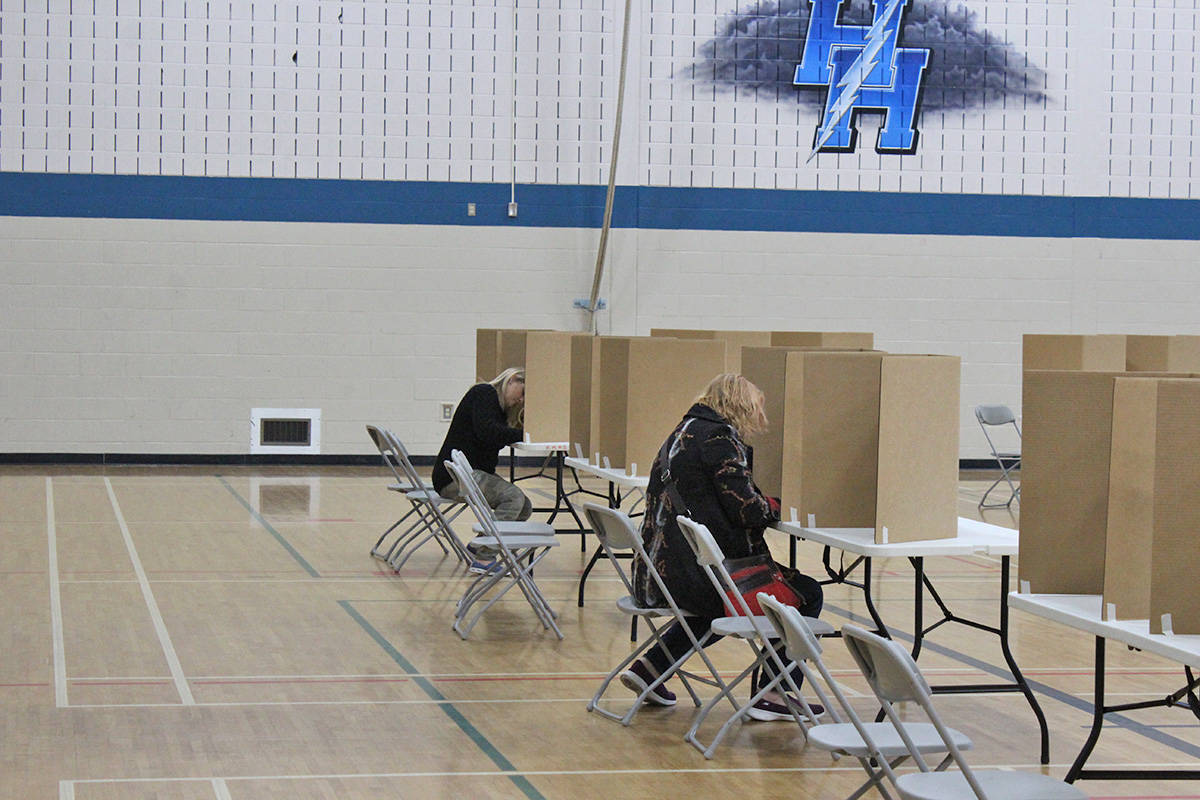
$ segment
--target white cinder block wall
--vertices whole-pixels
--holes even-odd
[[[457,400],[472,378],[475,327],[587,329],[590,321],[571,302],[589,294],[615,111],[621,5],[604,0],[483,6],[458,0],[419,4],[261,0],[240,4],[99,0],[86,8],[18,0],[0,7],[0,453],[244,454],[252,406],[321,407],[324,454],[370,453],[362,425],[378,421],[400,430],[416,453],[433,454],[443,435],[438,402]],[[811,8],[806,0],[782,14],[726,0],[635,1],[618,184],[622,185],[598,325],[601,333],[647,333],[652,326],[872,330],[881,349],[963,356],[961,455],[976,459],[987,452],[969,409],[981,401],[1019,405],[1022,332],[1200,333],[1195,264],[1200,253],[1198,113],[1190,65],[1200,47],[1200,12],[1191,0],[1100,0],[912,2],[898,44],[932,51],[912,155],[875,152],[879,115],[860,115],[856,150],[809,157],[821,116],[822,91],[789,86]],[[993,193],[998,215],[1023,197],[1061,203],[1011,219],[956,211],[954,198]],[[1078,197],[1109,201],[1113,229],[1061,210]],[[736,207],[742,188],[763,189],[761,213]],[[130,176],[113,194],[95,194],[91,177]],[[955,30],[965,50],[929,38],[932,30]],[[521,210],[515,222],[502,213],[511,182]],[[870,5],[854,0],[841,22],[861,21]],[[636,188],[678,191],[666,201],[645,199]],[[251,180],[207,193],[207,178]],[[491,204],[469,219],[464,206],[477,195]],[[826,195],[840,199],[842,211],[813,210]],[[971,68],[948,78],[952,51]],[[1126,215],[1148,221],[1119,227]]]

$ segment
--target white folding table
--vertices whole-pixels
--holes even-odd
[[[952,538],[886,543],[876,543],[874,528],[830,528],[808,527],[797,521],[776,523],[775,528],[797,540],[808,540],[824,546],[823,562],[829,578],[823,583],[841,583],[861,589],[869,613],[881,635],[891,637],[872,599],[871,578],[872,560],[876,558],[907,558],[914,568],[914,621],[912,654],[915,660],[919,656],[925,635],[942,625],[951,622],[993,633],[999,637],[1002,654],[1014,679],[1013,683],[933,686],[934,693],[971,693],[1020,692],[1024,694],[1037,719],[1041,735],[1041,763],[1049,764],[1049,735],[1044,713],[1010,652],[1008,606],[1005,601],[1009,590],[1011,557],[1017,554],[1019,538],[1017,531],[978,521],[959,517],[957,536]],[[949,609],[924,571],[924,559],[928,557],[986,555],[1001,558],[1001,590],[999,594],[999,627],[993,626],[956,615]],[[923,603],[926,589],[941,611],[942,618],[927,626],[924,622]],[[856,557],[849,566],[833,567],[830,561],[831,549],[837,549]],[[862,582],[852,580],[851,574],[861,564]]]
[[[634,502],[634,506],[644,500],[645,492],[649,482],[649,475],[631,475],[626,471],[591,463],[585,458],[567,457],[563,463],[576,474],[581,472],[607,481],[608,485],[607,501],[610,508],[619,508],[624,498],[632,493],[638,493],[638,497]],[[603,547],[598,545],[581,575],[578,590],[577,604],[581,608],[584,604],[585,582],[595,564],[604,554]],[[599,493],[589,491],[581,487],[576,490],[602,497]],[[618,558],[629,555],[618,553]]]
[[[547,522],[552,524],[559,513],[569,513],[576,523],[576,529],[557,529],[561,532],[579,532],[581,536],[581,550],[585,549],[583,536],[588,530],[570,503],[564,482],[564,461],[567,455],[569,446],[567,442],[518,442],[510,445],[510,481],[514,482],[539,477],[547,477],[546,472],[547,466],[552,465],[555,488],[554,506],[546,508],[533,508],[539,512],[549,512]],[[534,474],[518,478],[515,474],[515,458],[516,454],[543,457],[542,467]]]
[[[1155,707],[1172,707],[1184,702],[1194,715],[1200,718],[1200,700],[1195,693],[1200,681],[1191,670],[1200,667],[1200,635],[1150,634],[1148,619],[1104,621],[1101,617],[1101,597],[1097,595],[1062,595],[1013,592],[1007,596],[1010,607],[1095,636],[1093,722],[1089,735],[1067,774],[1066,781],[1071,783],[1078,779],[1200,780],[1200,769],[1086,769],[1085,765],[1099,738],[1106,714]],[[1183,665],[1186,683],[1183,688],[1161,699],[1108,706],[1104,702],[1105,640],[1112,640],[1146,652],[1153,653]]]

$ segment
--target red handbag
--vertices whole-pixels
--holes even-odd
[[[764,593],[774,597],[782,603],[798,608],[802,599],[786,580],[778,564],[767,553],[736,559],[726,559],[724,563],[737,590],[753,615],[759,615],[763,613],[757,599],[757,594]],[[729,603],[741,615],[740,606],[732,592],[727,592]]]

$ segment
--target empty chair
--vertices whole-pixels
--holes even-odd
[[[808,730],[808,744],[838,756],[849,756],[857,759],[869,776],[867,781],[848,796],[846,800],[855,800],[875,786],[885,797],[892,797],[882,783],[885,773],[873,765],[873,759],[886,758],[893,769],[909,757],[909,749],[891,722],[862,722],[823,661],[821,644],[797,609],[782,603],[771,595],[759,594],[758,599],[764,614],[785,643],[788,656],[798,664],[812,690],[827,708],[828,719]],[[905,732],[922,755],[943,754],[943,759],[934,769],[945,769],[953,761],[938,730],[930,723],[904,722]],[[971,749],[973,743],[967,736],[953,729],[948,730],[959,750]],[[832,704],[822,685],[828,688],[837,704]],[[868,745],[863,730],[874,744],[874,748]]]
[[[403,494],[410,504],[409,510],[380,535],[370,554],[387,562],[398,570],[411,554],[422,544],[433,538],[445,553],[453,551],[457,559],[470,563],[465,549],[449,525],[466,507],[464,503],[441,497],[431,486],[420,479],[403,445],[393,433],[387,430],[368,425],[367,432],[396,479],[395,483],[388,485],[387,490]],[[409,526],[402,529],[388,549],[383,550],[382,545],[390,533],[411,519]]]
[[[1003,770],[972,770],[963,756],[960,748],[932,705],[932,692],[909,653],[896,643],[855,626],[848,625],[843,628],[843,638],[854,659],[920,771],[897,776],[888,762],[881,757],[877,763],[894,785],[902,800],[1086,800],[1086,795],[1075,787],[1044,774]],[[916,703],[942,738],[947,752],[961,771],[932,771],[924,759],[921,750],[909,734],[910,723],[902,722],[893,704],[901,702]],[[873,755],[879,754],[879,746],[866,728],[860,730]]]
[[[610,559],[620,552],[630,552],[635,560],[643,565],[665,599],[665,606],[649,608],[639,606],[634,596],[634,589],[627,575],[614,560],[614,565],[629,594],[617,600],[617,606],[625,614],[645,620],[650,632],[650,637],[623,659],[605,678],[586,708],[628,726],[639,709],[664,681],[677,673],[697,708],[702,704],[689,679],[719,688],[724,688],[724,683],[686,619],[687,612],[679,608],[644,548],[640,534],[628,516],[621,511],[589,502],[583,504],[584,512],[604,551]],[[601,707],[599,703],[614,680],[623,673],[652,646],[662,643],[661,632],[665,626],[655,624],[655,620],[668,619],[682,626],[692,646],[676,656],[673,652],[674,662],[656,678],[639,691],[633,703],[621,714]],[[707,676],[683,671],[682,666],[694,653],[699,653],[709,671]]]
[[[394,570],[399,571],[418,548],[431,539],[437,541],[445,550],[450,549],[463,564],[470,564],[473,558],[453,529],[451,524],[466,508],[466,504],[460,500],[443,497],[431,486],[422,482],[403,443],[390,431],[385,429],[380,432],[390,444],[399,464],[410,481],[420,487],[406,493],[406,497],[418,513],[418,521],[398,537],[389,550],[385,559]]]
[[[751,664],[730,682],[700,710],[685,738],[709,759],[733,724],[747,716],[751,710],[769,691],[787,692],[799,701],[801,708],[797,709],[789,703],[787,707],[798,724],[803,728],[806,721],[815,724],[816,716],[790,675],[797,665],[794,661],[786,663],[771,641],[775,637],[773,627],[765,616],[752,614],[725,566],[723,553],[707,527],[683,516],[677,516],[677,523],[716,591],[723,599],[728,615],[713,621],[710,630],[713,636],[728,636],[748,641],[755,654]],[[697,734],[709,713],[726,697],[732,698],[732,692],[744,679],[763,666],[774,675],[768,680],[765,671],[760,687],[744,705],[735,704],[736,710],[722,726],[708,745],[704,745]],[[835,630],[827,623],[809,617],[808,622],[813,630],[827,634]]]
[[[534,581],[532,570],[550,550],[559,544],[552,526],[546,523],[530,521],[498,521],[473,476],[472,468],[461,451],[453,450],[451,459],[444,462],[478,520],[476,530],[480,535],[473,541],[480,549],[497,552],[495,567],[477,576],[457,603],[453,628],[465,640],[483,614],[515,586],[520,589],[544,627],[552,630],[560,640],[563,635],[556,622],[556,614]],[[472,613],[472,609],[486,598],[486,603]]]
[[[1021,442],[1021,433],[1012,410],[1007,405],[977,405],[975,409],[975,415],[985,436],[992,454],[1002,473],[984,493],[979,503],[979,509],[1010,507],[1014,499],[1019,499],[1019,487],[1013,483],[1011,473],[1020,468],[1021,455],[1019,451],[998,450],[989,428],[1000,428],[1011,424],[1015,433],[1017,444]],[[996,488],[1001,481],[1006,481],[1010,489],[1010,496],[1006,502],[987,504],[987,498],[991,491]]]

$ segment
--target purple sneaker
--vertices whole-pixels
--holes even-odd
[[[747,711],[747,716],[751,719],[762,721],[794,720],[788,706],[765,699],[761,699]],[[803,707],[796,699],[789,696],[787,700],[788,704],[793,707],[801,719],[805,718]],[[808,705],[814,716],[818,718],[825,713],[825,708],[818,704],[812,703]]]
[[[661,684],[657,686],[651,691],[647,692],[648,687],[653,683],[656,678],[642,661],[638,660],[633,663],[628,670],[621,674],[620,678],[621,682],[625,687],[638,694],[643,695],[646,702],[661,706],[674,706],[677,701],[676,695]]]

